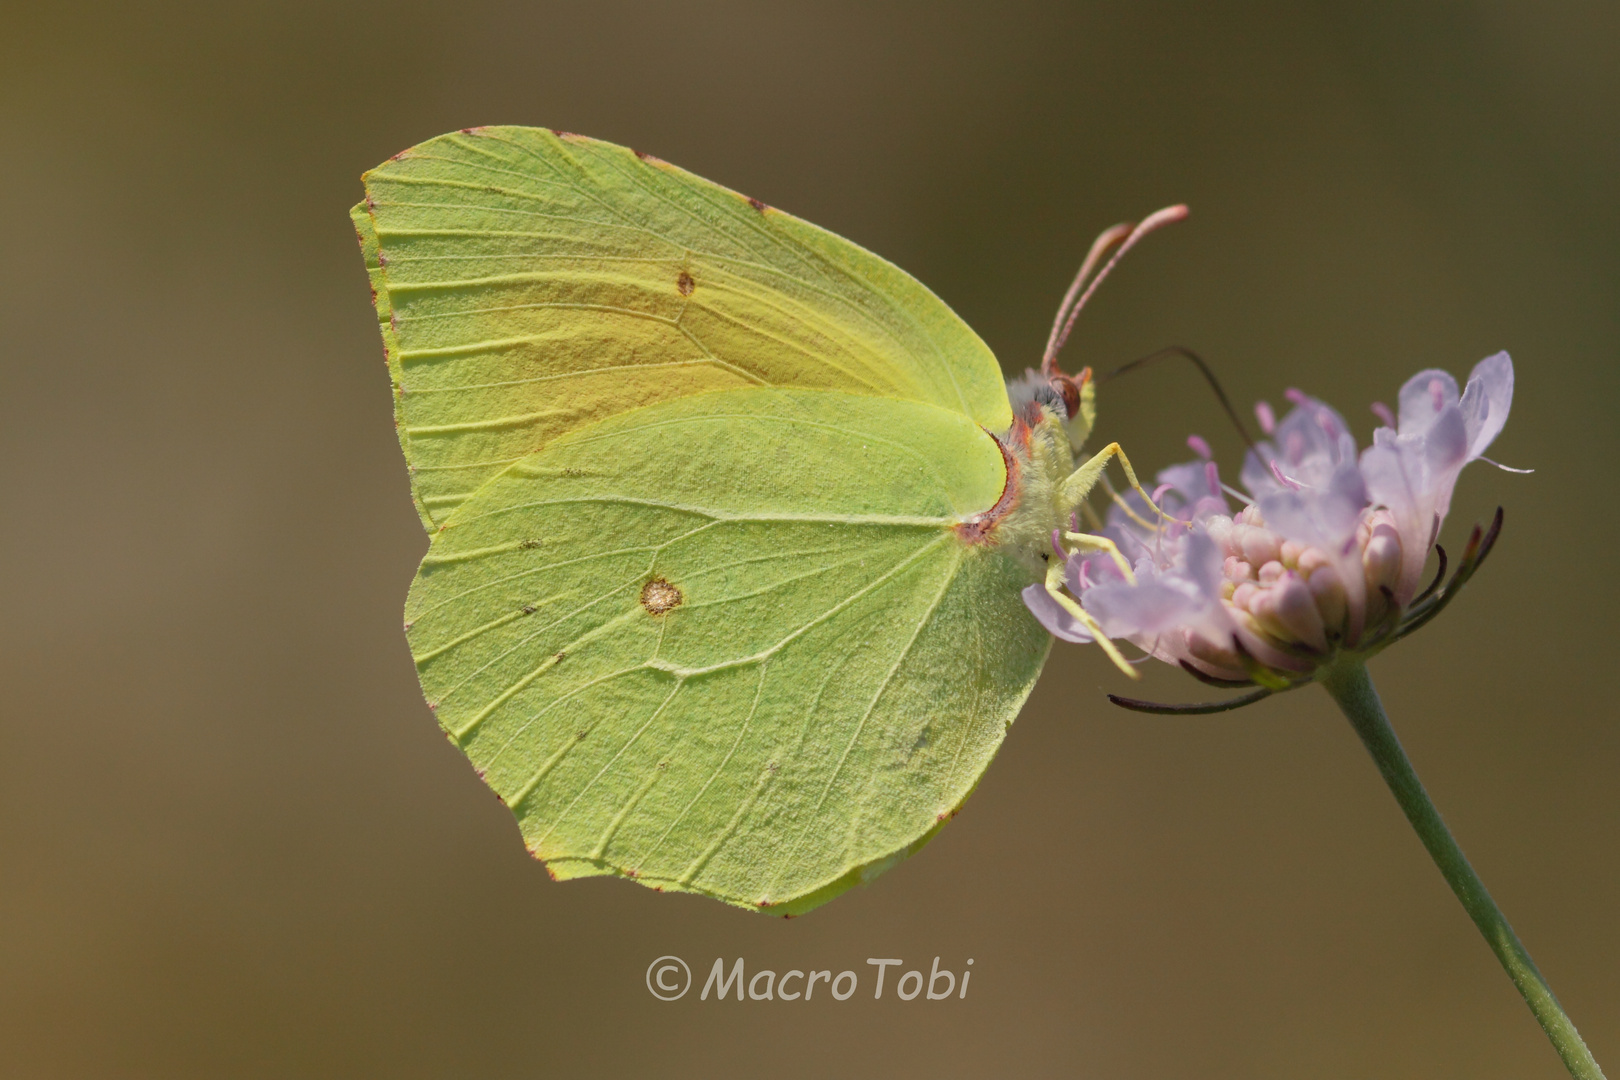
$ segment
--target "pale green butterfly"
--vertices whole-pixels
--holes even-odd
[[[1052,641],[1019,594],[1038,581],[1083,618],[1046,569],[1052,531],[1066,525],[1116,446],[1075,470],[1073,453],[1092,423],[1092,381],[1061,375],[1054,362],[1092,268],[1183,208],[1103,234],[1063,304],[1042,370],[1023,383],[1017,415],[992,352],[950,309],[908,274],[844,239],[643,154],[571,133],[494,126],[453,133],[410,148],[364,176],[366,198],[352,212],[372,281],[414,499],[433,541],[408,595],[406,628],[424,692],[440,723],[516,817],[526,844],[557,879],[610,874],[786,915],[806,911],[918,850],[970,795],[1036,680]]]

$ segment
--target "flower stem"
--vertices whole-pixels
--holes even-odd
[[[1350,721],[1423,844],[1525,1000],[1574,1080],[1605,1080],[1600,1067],[1506,919],[1467,860],[1424,789],[1391,726],[1361,657],[1343,657],[1322,672],[1319,679]]]

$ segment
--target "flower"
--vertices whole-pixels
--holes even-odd
[[[1512,402],[1513,370],[1509,355],[1501,352],[1476,364],[1461,395],[1451,375],[1433,368],[1416,374],[1400,390],[1398,423],[1382,405],[1373,408],[1389,424],[1375,430],[1373,445],[1360,452],[1344,419],[1326,403],[1290,390],[1293,409],[1277,424],[1264,402],[1255,409],[1267,439],[1251,447],[1241,473],[1247,504],[1233,515],[1226,497],[1243,495],[1225,486],[1202,438],[1188,440],[1201,459],[1161,471],[1151,502],[1132,492],[1116,499],[1101,530],[1070,546],[1054,535],[1054,550],[1063,561],[1063,586],[1108,637],[1127,640],[1158,659],[1180,665],[1207,681],[1278,688],[1302,683],[1339,651],[1373,652],[1432,617],[1484,556],[1495,536],[1475,537],[1450,585],[1418,590],[1462,467],[1483,455],[1504,424]],[[1056,636],[1069,641],[1092,641],[1085,627],[1041,584],[1023,590],[1029,610]],[[1126,558],[1118,561],[1096,541],[1110,540]]]

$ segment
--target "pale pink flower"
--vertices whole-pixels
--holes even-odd
[[[1110,638],[1127,640],[1158,659],[1181,665],[1207,681],[1280,687],[1308,680],[1316,669],[1340,651],[1372,652],[1431,618],[1483,557],[1495,535],[1474,538],[1452,583],[1418,594],[1423,572],[1463,466],[1481,456],[1502,428],[1511,405],[1514,372],[1507,353],[1498,353],[1476,365],[1461,396],[1454,379],[1442,370],[1421,371],[1401,388],[1397,425],[1376,429],[1372,446],[1360,452],[1344,418],[1320,401],[1291,390],[1292,411],[1272,425],[1269,406],[1258,410],[1269,437],[1248,452],[1241,474],[1247,502],[1236,514],[1203,439],[1189,441],[1203,459],[1161,471],[1152,507],[1132,493],[1112,509],[1102,532],[1132,563],[1133,584],[1106,554],[1056,549],[1065,562],[1065,586]],[[1055,635],[1069,641],[1091,641],[1084,628],[1039,585],[1023,593],[1030,610]]]

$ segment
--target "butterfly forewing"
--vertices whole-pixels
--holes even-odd
[[[996,431],[1012,421],[998,366],[983,342],[935,296],[903,271],[841,238],[657,160],[604,142],[532,128],[490,127],[447,135],[413,147],[366,175],[366,200],[352,212],[368,261],[395,388],[397,421],[423,523],[435,527],[490,477],[558,436],[632,408],[709,391],[759,386],[817,388],[934,404]]]

